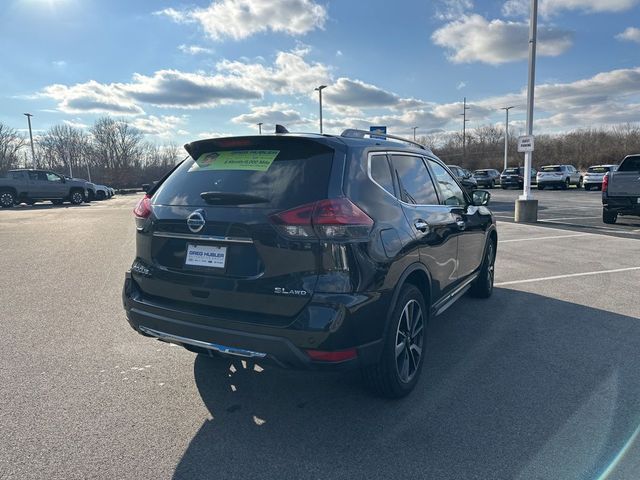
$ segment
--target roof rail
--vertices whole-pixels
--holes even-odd
[[[363,138],[366,136],[372,137],[375,136],[384,137],[388,139],[393,139],[402,141],[407,143],[412,144],[424,150],[431,151],[427,147],[415,141],[407,139],[406,138],[389,134],[356,129],[347,129],[342,132],[341,137],[359,138]]]

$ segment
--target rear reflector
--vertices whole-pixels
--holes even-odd
[[[364,239],[368,237],[374,222],[370,217],[348,199],[341,196],[341,198],[327,199],[304,205],[272,215],[271,220],[284,235],[301,239],[318,237],[323,239],[346,240]]]
[[[350,349],[337,351],[306,350],[306,352],[312,360],[316,361],[333,362],[339,362],[354,359],[357,357],[357,352],[355,348]]]
[[[133,211],[134,215],[138,218],[143,218],[141,219],[147,218],[151,215],[152,211],[151,204],[151,199],[147,194],[137,204]]]

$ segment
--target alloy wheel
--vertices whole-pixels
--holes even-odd
[[[9,193],[4,192],[6,193],[1,194],[0,197],[0,204],[4,207],[9,207],[13,206],[14,201],[13,196]]]
[[[403,383],[409,383],[415,375],[419,367],[423,349],[424,331],[424,318],[421,306],[418,301],[412,299],[407,302],[402,311],[400,320],[398,324],[395,344],[396,366],[398,375]]]

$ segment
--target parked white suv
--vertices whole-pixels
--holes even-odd
[[[598,165],[589,167],[585,175],[583,184],[585,190],[590,190],[593,188],[600,190],[602,187],[603,179],[606,173],[617,170],[617,165],[609,164],[605,165]]]
[[[537,174],[537,181],[538,189],[542,190],[548,186],[556,186],[565,189],[569,188],[572,185],[576,185],[578,189],[582,187],[583,178],[581,172],[571,165],[549,165],[541,167]]]

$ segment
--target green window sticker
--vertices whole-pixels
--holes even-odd
[[[206,170],[234,170],[257,171],[267,171],[279,153],[279,150],[241,150],[237,151],[226,151],[203,153],[189,170],[188,172]]]

